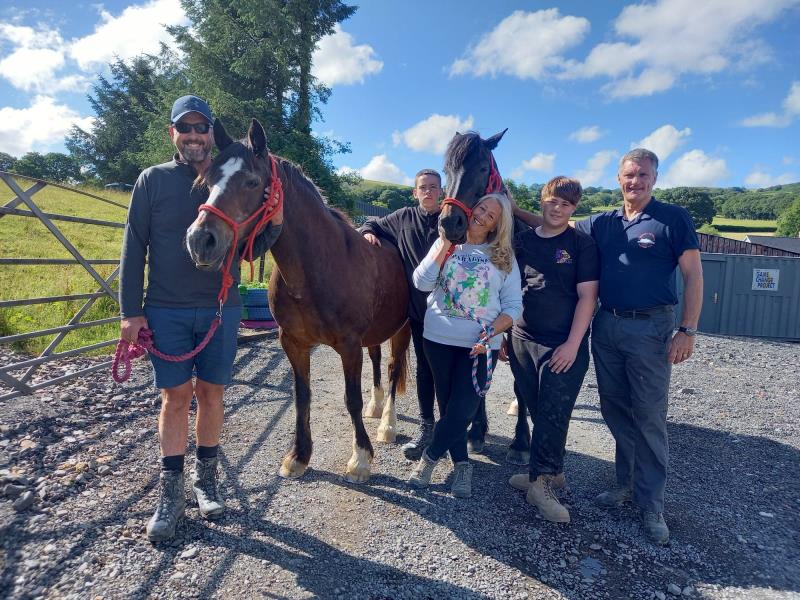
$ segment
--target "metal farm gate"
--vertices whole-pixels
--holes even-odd
[[[79,329],[94,327],[119,321],[119,316],[87,321],[81,320],[99,298],[109,297],[118,305],[117,291],[111,286],[119,275],[119,258],[85,258],[57,226],[55,222],[69,222],[108,228],[124,228],[124,222],[108,221],[60,214],[46,213],[34,201],[33,196],[47,186],[63,189],[119,208],[123,221],[127,210],[127,206],[83,191],[36,179],[0,171],[0,178],[14,194],[8,201],[0,197],[0,228],[7,217],[37,218],[73,258],[26,258],[5,256],[7,250],[0,253],[0,265],[6,268],[22,265],[81,265],[97,284],[96,290],[58,296],[1,300],[0,309],[81,300],[85,301],[64,325],[25,333],[0,336],[0,344],[8,344],[42,336],[54,336],[38,357],[0,366],[0,383],[12,391],[0,390],[0,400],[11,399],[72,378],[110,367],[111,360],[103,361],[90,367],[47,380],[31,381],[39,368],[46,363],[114,345],[117,338],[62,352],[55,351],[69,332]],[[103,277],[93,265],[117,265],[108,277]],[[20,181],[32,182],[31,186],[24,190],[19,186]]]

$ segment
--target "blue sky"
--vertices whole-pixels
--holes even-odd
[[[578,176],[585,185],[614,186],[617,158],[634,145],[644,145],[660,154],[659,186],[702,185],[761,187],[800,180],[800,0],[653,0],[638,4],[622,2],[493,2],[467,0],[434,2],[369,0],[331,36],[322,41],[315,55],[315,74],[332,87],[333,94],[314,130],[351,143],[353,153],[334,158],[337,168],[357,170],[368,178],[407,183],[421,167],[441,168],[443,148],[456,130],[476,129],[485,136],[509,128],[495,155],[502,173],[524,183],[543,182],[557,174]],[[168,40],[162,25],[186,23],[178,0],[139,2],[69,3],[52,0],[9,0],[0,9],[0,150],[18,156],[27,151],[63,150],[63,136],[74,122],[90,127],[92,112],[85,97],[96,77],[114,56],[127,57],[156,49],[159,40]]]

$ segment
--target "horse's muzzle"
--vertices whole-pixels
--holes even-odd
[[[461,209],[456,208],[452,208],[448,215],[441,215],[439,222],[440,230],[443,230],[446,238],[452,243],[460,244],[465,242],[466,237],[467,225],[468,225],[466,216]]]
[[[228,248],[232,240],[229,235],[216,230],[207,224],[200,226],[191,225],[186,235],[186,243],[187,249],[197,268],[202,270],[211,271],[219,270],[223,263]]]

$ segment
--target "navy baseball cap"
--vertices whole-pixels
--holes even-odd
[[[171,118],[172,123],[178,122],[182,117],[191,112],[196,112],[202,115],[209,123],[213,123],[213,118],[211,110],[207,103],[199,97],[192,95],[186,95],[176,100],[172,107]]]

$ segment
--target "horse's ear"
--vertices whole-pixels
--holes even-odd
[[[256,156],[263,157],[268,150],[267,146],[266,135],[262,125],[257,119],[252,119],[250,127],[248,131],[248,139],[252,150]]]
[[[496,134],[484,141],[489,150],[494,150],[497,146],[504,135],[508,131],[508,127],[502,131]]]
[[[217,148],[221,151],[231,144],[233,141],[227,133],[221,121],[216,117],[213,124],[214,140]]]

